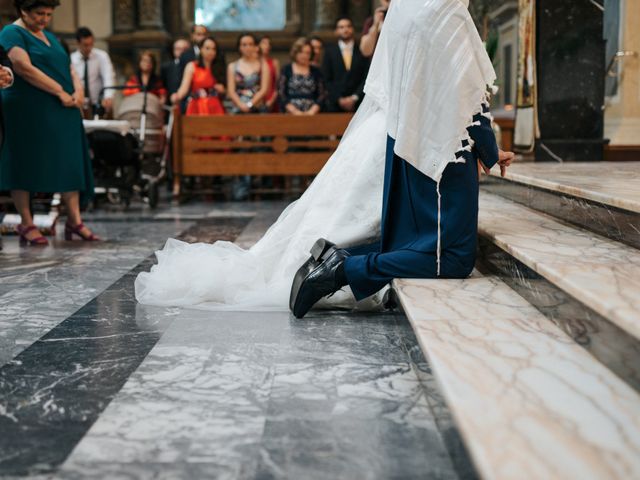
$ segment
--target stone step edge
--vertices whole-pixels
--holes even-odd
[[[464,280],[395,280],[393,287],[433,371],[478,471],[484,479],[596,478],[619,479],[640,477],[640,395],[577,345],[563,332],[503,282],[494,277],[472,278]]]
[[[631,200],[621,200],[614,197],[590,190],[562,184],[556,181],[544,179],[532,176],[508,171],[505,177],[501,177],[500,172],[492,170],[491,173],[492,180],[508,181],[522,185],[538,188],[557,194],[562,194],[588,201],[594,202],[629,212],[640,214],[640,202],[636,202]]]
[[[482,219],[482,204],[481,206],[478,227],[479,235],[487,239],[499,248],[519,261],[574,298],[619,327],[633,337],[640,339],[640,312],[636,322],[619,316],[616,309],[608,309],[591,298],[587,298],[582,288],[571,284],[564,275],[554,271],[554,267],[541,261],[536,261],[529,256],[520,248],[516,247],[497,237],[491,229],[493,225],[486,226]],[[575,232],[583,232],[591,236],[599,242],[616,244],[620,249],[629,249],[629,255],[640,256],[640,252],[632,247],[619,243],[595,233],[572,226],[547,214],[532,209],[515,202],[496,195],[481,191],[481,203],[483,199],[499,199],[500,202],[509,204],[511,208],[520,210],[519,218],[529,218],[533,217],[544,218],[545,222],[559,226]],[[573,247],[569,243],[568,248]]]

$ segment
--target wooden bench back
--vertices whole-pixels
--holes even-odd
[[[180,176],[232,175],[312,175],[318,173],[335,150],[351,118],[352,114],[321,114],[313,116],[297,116],[278,114],[255,115],[181,116],[176,114],[173,134],[174,156],[174,172]]]

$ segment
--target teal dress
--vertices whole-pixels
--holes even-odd
[[[0,191],[17,190],[46,193],[78,191],[81,195],[82,203],[86,203],[93,195],[93,175],[87,140],[84,131],[80,109],[64,107],[57,97],[33,86],[16,74],[13,86],[1,91],[3,106],[2,111],[5,129],[5,140],[0,153]],[[23,28],[16,25],[9,25],[0,30],[0,44],[8,53],[14,47],[20,47],[27,52],[33,65],[61,85],[67,93],[72,94],[74,90],[70,69],[70,58],[54,35],[45,31],[50,46]]]

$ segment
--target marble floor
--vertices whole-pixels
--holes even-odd
[[[133,282],[137,273],[151,266],[153,252],[171,235],[191,241],[232,240],[245,247],[254,243],[284,208],[283,203],[193,204],[156,211],[95,212],[86,219],[108,241],[93,246],[57,241],[44,250],[20,248],[15,238],[6,237],[0,258],[0,478],[79,478],[379,479],[440,479],[477,478],[407,319],[401,313],[351,314],[321,311],[298,321],[286,312],[220,313],[140,306],[133,297]]]

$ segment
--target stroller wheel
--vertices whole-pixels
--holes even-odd
[[[159,198],[159,190],[158,185],[157,183],[153,181],[149,183],[148,188],[148,200],[150,208],[154,209],[157,207]]]

